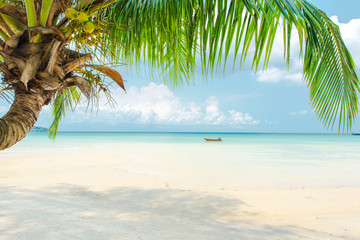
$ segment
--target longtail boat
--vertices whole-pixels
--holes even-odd
[[[207,138],[203,138],[207,141],[222,141],[222,139],[221,138],[213,139]]]

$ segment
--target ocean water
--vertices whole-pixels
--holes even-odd
[[[55,142],[48,139],[46,133],[31,133],[22,141],[11,148],[0,153],[0,160],[8,159],[14,155],[30,156],[35,155],[72,155],[91,154],[96,155],[100,158],[113,157],[120,160],[128,159],[130,163],[118,167],[126,170],[155,175],[171,181],[171,176],[186,179],[186,176],[197,176],[198,185],[219,187],[230,186],[234,188],[291,187],[360,187],[360,136],[350,135],[324,134],[257,134],[235,133],[74,133],[58,133]],[[222,138],[223,142],[205,142],[204,138]]]

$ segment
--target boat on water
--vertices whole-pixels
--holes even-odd
[[[360,135],[360,133],[352,133],[352,135]]]
[[[213,139],[207,138],[203,138],[207,141],[222,141],[222,139],[221,138]]]

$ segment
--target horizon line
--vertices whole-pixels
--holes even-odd
[[[243,132],[223,131],[58,131],[58,133],[190,133],[199,133],[220,134],[319,134],[340,135],[344,135],[353,134],[351,133],[331,133],[311,132]],[[47,132],[46,130],[42,133]]]

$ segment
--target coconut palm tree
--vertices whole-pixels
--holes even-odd
[[[319,118],[327,127],[331,127],[336,123],[344,130],[350,130],[359,108],[357,96],[359,89],[359,82],[353,60],[343,41],[338,27],[328,18],[326,14],[305,0],[219,0],[215,1],[199,0],[12,0],[0,0],[0,69],[3,74],[0,90],[0,96],[13,102],[8,112],[0,120],[0,149],[8,148],[25,137],[35,123],[43,106],[52,103],[54,117],[54,121],[50,128],[50,135],[54,137],[60,120],[66,109],[75,107],[81,96],[85,96],[93,104],[101,92],[110,97],[104,75],[108,76],[125,90],[121,75],[113,69],[119,61],[133,66],[145,59],[150,67],[160,69],[166,82],[174,86],[191,80],[198,61],[205,77],[216,69],[224,67],[229,57],[234,55],[233,63],[242,67],[249,52],[251,52],[253,69],[257,70],[259,66],[267,67],[275,37],[278,28],[282,28],[284,35],[284,54],[286,62],[289,63],[291,37],[293,28],[297,30],[303,62],[304,81],[308,83],[311,102]],[[254,52],[250,51],[252,45]]]

